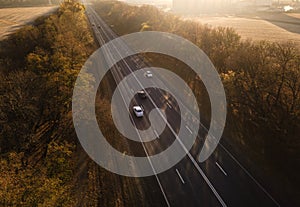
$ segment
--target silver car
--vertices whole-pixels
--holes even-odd
[[[144,116],[144,112],[141,106],[134,106],[133,109],[133,111],[137,118],[138,117],[139,118]]]

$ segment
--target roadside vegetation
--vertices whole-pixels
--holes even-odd
[[[25,26],[4,40],[0,42],[0,132],[0,206],[73,206],[78,202],[78,198],[84,199],[77,195],[78,181],[76,176],[78,164],[78,148],[71,118],[71,101],[73,84],[82,65],[95,48],[84,12],[84,8],[81,4],[74,2],[65,2],[50,16],[40,18],[34,21],[32,25]]]
[[[94,3],[96,10],[118,35],[122,35],[142,31],[162,31],[177,34],[191,41],[200,47],[210,58],[221,75],[225,87],[228,104],[228,112],[227,123],[222,143],[227,146],[236,154],[244,154],[238,157],[246,166],[265,186],[275,197],[287,201],[286,205],[299,200],[298,182],[300,158],[300,141],[299,137],[300,131],[300,50],[291,42],[282,44],[265,41],[255,42],[250,40],[244,41],[232,28],[213,28],[191,21],[183,21],[178,17],[168,13],[164,13],[152,6],[130,6],[120,2],[106,1]],[[177,73],[186,80],[199,98],[199,102],[202,108],[201,114],[204,119],[204,123],[208,124],[210,107],[209,101],[202,95],[207,93],[200,81],[196,79],[192,73],[187,73],[187,66],[172,58],[155,54],[144,54],[151,65],[167,68]]]
[[[57,9],[57,7],[53,6],[46,6],[44,7],[40,6],[38,7],[27,7],[1,8],[0,11],[0,23],[1,21],[0,28],[0,41],[4,39],[10,34],[14,33],[25,25],[31,22],[32,22],[39,17],[48,15]]]
[[[82,148],[76,136],[72,120],[71,101],[74,84],[81,67],[87,59],[97,48],[85,14],[85,9],[83,5],[75,1],[66,1],[50,16],[37,18],[31,25],[25,26],[0,42],[0,178],[0,206],[141,206],[159,206],[163,199],[159,187],[153,184],[153,178],[145,179],[122,177],[112,173],[100,167],[89,158]],[[112,93],[112,77],[108,74],[101,83],[96,102],[96,108],[99,126],[110,143],[119,149],[129,152],[126,139],[120,139],[115,129],[110,112],[110,103],[108,99]]]
[[[70,0],[61,4],[55,13],[49,16],[40,18],[11,35],[0,43],[0,206],[158,206],[160,201],[160,190],[151,185],[153,180],[122,177],[113,174],[99,167],[87,157],[77,140],[72,121],[71,100],[74,83],[82,65],[96,47],[84,13],[85,9],[82,4]],[[183,21],[178,17],[164,13],[151,6],[134,7],[118,2],[104,1],[95,4],[97,11],[119,35],[148,30],[171,32],[184,37],[198,45],[211,59],[221,75],[226,91],[228,103],[228,119],[223,144],[230,147],[235,154],[247,154],[238,158],[247,166],[257,166],[249,170],[269,186],[264,186],[278,197],[283,196],[290,198],[290,202],[295,201],[299,195],[297,191],[299,170],[300,124],[300,53],[292,43],[280,44],[264,41],[260,42],[242,41],[239,35],[229,28],[211,28],[192,21]],[[145,54],[147,61],[152,65],[167,68],[177,73],[187,81],[199,99],[204,123],[209,123],[210,102],[202,96],[207,93],[200,81],[186,71],[186,65],[172,58],[155,54]],[[106,98],[110,96],[111,82],[109,74],[96,101],[97,116],[107,118],[98,120],[100,126],[105,125],[106,138],[117,148],[126,146],[124,140],[118,141],[109,112],[110,104]]]

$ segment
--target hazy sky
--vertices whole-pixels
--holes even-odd
[[[145,2],[150,3],[148,2],[153,3],[158,3],[163,2],[170,3],[173,1],[171,0],[123,0],[121,1],[134,2],[139,2],[144,3]]]
[[[128,1],[143,2],[151,2],[155,3],[160,2],[166,2],[170,3],[174,0],[122,0],[124,1]],[[224,0],[222,1],[227,1],[227,2],[229,1],[233,2],[240,1],[238,0]],[[270,0],[255,0],[258,2],[263,2],[268,1]],[[208,2],[219,1],[221,0],[207,0]],[[184,2],[187,0],[181,0]]]

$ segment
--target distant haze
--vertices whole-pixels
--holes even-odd
[[[128,3],[143,4],[147,4],[158,5],[167,4],[172,7],[174,12],[189,14],[209,13],[214,12],[226,11],[241,10],[241,9],[246,11],[250,9],[251,10],[267,10],[274,4],[296,4],[296,2],[300,2],[300,0],[243,0],[119,0],[124,1]]]
[[[120,0],[123,1],[130,3],[137,3],[146,4],[150,4],[165,3],[172,3],[172,0]]]

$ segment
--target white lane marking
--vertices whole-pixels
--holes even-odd
[[[193,133],[189,127],[187,125],[186,128],[192,135]]]
[[[226,148],[219,143],[222,148],[228,153],[230,157],[232,157],[243,170],[251,177],[254,181],[268,196],[279,206],[280,206],[270,194],[264,189],[260,183],[258,183],[254,177],[241,165]],[[196,167],[199,171],[202,176],[202,174],[203,173],[204,176],[204,173],[203,172],[201,169],[202,173],[201,173],[199,169],[197,168],[200,166],[196,166]],[[220,203],[224,206],[224,203],[226,207],[226,204],[223,202]],[[221,197],[217,196],[218,199],[221,199],[219,198]],[[126,61],[124,61],[126,65],[127,65]],[[213,190],[214,194],[216,191]],[[202,125],[201,121],[200,124],[201,125]],[[192,160],[192,161],[196,162],[193,160]],[[207,180],[209,181],[208,178]]]
[[[223,168],[217,163],[219,162],[215,162],[215,163],[217,166],[222,172],[226,177],[227,175],[227,174]]]
[[[155,169],[150,159],[149,160],[149,155],[143,143],[139,133],[138,134],[138,135],[140,139],[140,140],[142,143],[143,148],[148,158],[150,164],[155,176],[157,181],[162,193],[168,207],[170,207],[170,204],[166,195],[166,193],[165,193],[161,183],[159,179]],[[121,95],[123,99],[124,102],[124,98],[121,92]],[[134,125],[136,124],[133,121]],[[136,127],[137,133],[138,131]],[[125,60],[124,62],[126,63]]]
[[[151,159],[150,161],[150,157],[145,146],[139,133],[137,127],[136,129],[137,133],[141,142],[142,142],[142,145],[147,157],[151,167],[153,171],[157,181],[162,193],[166,203],[168,207],[170,207],[170,203],[169,202],[166,194],[158,177],[158,175],[153,165]]]
[[[157,181],[162,193],[168,207],[170,207],[170,204],[167,197],[165,192],[159,179],[156,171],[149,157],[149,155],[147,151],[140,135],[136,127],[136,125],[135,127],[140,140],[142,143],[143,148],[146,154],[151,167],[153,171]],[[125,104],[125,100],[122,93],[120,93],[124,102]],[[130,116],[132,120],[132,116],[130,114]],[[134,125],[136,124],[133,122]],[[97,15],[96,12],[95,14]],[[93,12],[95,12],[94,10]]]
[[[193,163],[196,168],[209,186],[219,201],[223,207],[227,206],[209,180],[199,166],[195,160],[178,137],[177,135],[173,129],[167,121],[160,111],[159,112],[159,113],[166,123],[167,125],[175,136]],[[170,206],[170,205],[160,182],[159,181],[157,174],[155,174],[155,176],[157,180],[165,199],[168,206]],[[129,70],[132,72],[132,70],[126,61],[123,60],[123,61]],[[134,73],[133,74],[133,75],[137,81],[140,86],[142,86],[141,82],[138,80]],[[157,107],[152,98],[150,96],[149,98],[153,105]],[[150,159],[149,160],[149,161],[154,172],[155,172],[155,170]],[[147,156],[148,156],[148,154],[145,148],[144,144],[143,143],[143,147]],[[119,53],[118,50],[117,53]],[[94,10],[93,12],[95,12]],[[142,143],[142,140],[141,141]]]
[[[156,130],[153,130],[155,135],[156,135],[157,138],[160,138]]]
[[[169,108],[173,108],[172,107],[168,102],[167,105]]]
[[[209,186],[220,203],[223,207],[225,207],[227,206],[212,184],[206,176],[195,160],[178,137],[176,133],[170,125],[167,120],[159,110],[159,113],[163,120],[164,120],[168,127],[179,142],[181,146],[182,146],[186,153],[189,157],[193,163],[196,168]],[[129,70],[132,72],[132,70],[126,61],[123,60],[123,61]],[[133,75],[140,86],[142,86],[141,82],[138,80],[134,72]],[[158,108],[154,101],[150,96],[149,99],[154,106],[156,106],[156,108]],[[161,186],[162,191],[164,195],[166,201],[168,205],[169,205],[168,201]]]
[[[220,145],[221,147],[236,164],[243,170],[264,193],[278,206],[280,206],[280,205],[272,196],[254,177],[233,155],[233,154],[230,153],[229,150],[226,149],[225,146],[220,143],[218,143],[219,147]],[[208,132],[210,131],[200,122],[200,120],[196,117],[190,112],[190,113],[193,117],[193,121],[194,120],[198,121],[203,128]],[[181,102],[182,106],[190,111],[188,107],[185,106],[182,102],[183,101],[178,100],[176,100]],[[164,85],[167,87],[165,83]],[[215,137],[213,136],[212,136],[213,138]],[[185,118],[184,120],[186,121]]]
[[[139,131],[136,126],[135,122],[133,121],[133,125],[135,126],[135,129],[139,138],[141,143],[142,143],[142,146],[147,157],[150,165],[157,181],[164,198],[168,207],[170,207],[170,204],[167,197],[165,192],[160,181],[158,177],[158,175],[152,163],[152,162],[149,157],[150,157],[143,142],[140,134]],[[125,105],[126,105],[125,99],[123,95],[120,90],[120,94]],[[131,116],[131,113],[130,115],[130,119],[133,120],[132,114]]]
[[[134,92],[134,90],[132,89],[130,89],[133,94]]]
[[[278,206],[280,206],[280,205],[266,189],[261,185],[247,169],[238,161],[238,159],[233,156],[230,151],[226,149],[224,145],[222,145],[219,141],[218,145],[221,146],[221,147],[236,164],[243,170],[264,193]],[[191,112],[189,113],[193,116],[193,120],[195,120],[199,122],[201,126],[205,129],[206,132],[209,132],[209,129],[204,126],[197,117],[195,117]],[[185,106],[182,102],[183,101],[178,100],[176,101],[180,101],[183,107],[190,111],[188,107]],[[213,135],[211,136],[214,138],[216,138]],[[216,142],[216,140],[213,141]],[[165,84],[164,85],[167,87]],[[185,118],[184,120],[186,121]],[[200,138],[200,135],[199,136]]]
[[[185,182],[182,177],[177,168],[176,171],[176,172],[180,179],[183,184],[185,184]]]
[[[211,189],[218,200],[223,207],[227,207],[226,203],[223,200],[216,190],[212,184],[209,180],[208,178],[197,163],[189,152],[187,152],[187,154],[191,160],[198,171],[206,182],[210,188]]]
[[[255,182],[268,197],[278,206],[280,206],[280,205],[266,190],[250,173],[247,169],[245,169],[241,163],[225,148],[222,144],[220,144],[221,148],[235,161],[248,176]]]

